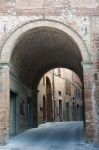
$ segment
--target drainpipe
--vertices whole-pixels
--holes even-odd
[[[55,105],[55,85],[54,81],[55,83],[54,78],[54,70],[53,68],[52,78],[53,90],[53,97],[54,109],[54,123],[56,118],[55,116],[56,112],[55,114],[55,108],[56,110]]]

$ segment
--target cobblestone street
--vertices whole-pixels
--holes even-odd
[[[2,150],[99,150],[99,148],[97,145],[93,145],[85,143],[83,128],[83,123],[79,121],[75,121],[77,122],[64,122],[46,123],[39,126],[39,128],[36,128],[28,130],[25,132],[19,135],[12,138],[6,146],[0,148]]]

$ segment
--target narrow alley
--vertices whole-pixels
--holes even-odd
[[[97,145],[93,144],[87,144],[84,137],[84,133],[83,122],[79,121],[72,121],[68,122],[60,122],[46,123],[41,125],[37,128],[30,129],[21,134],[18,135],[10,139],[8,144],[7,145],[0,148],[0,150],[99,150],[99,148]]]

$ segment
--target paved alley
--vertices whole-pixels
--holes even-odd
[[[73,122],[63,122],[47,123],[40,125],[39,128],[36,128],[30,129],[21,134],[16,136],[11,139],[7,145],[0,148],[2,150],[99,150],[99,148],[97,145],[93,144],[87,144],[85,143],[83,127],[83,123],[79,121],[74,121],[76,122],[71,121]]]

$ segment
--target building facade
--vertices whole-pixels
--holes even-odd
[[[37,87],[42,76],[49,70],[60,67],[67,68],[73,71],[78,75],[82,82],[83,87],[84,109],[85,118],[84,120],[85,124],[85,128],[86,138],[90,141],[99,143],[99,1],[97,0],[30,0],[6,0],[0,0],[0,143],[4,144],[8,142],[10,133],[15,134],[19,128],[19,123],[23,131],[27,125],[25,124],[27,121],[26,113],[28,110],[28,126],[37,127],[38,122],[37,113],[37,99],[38,91]],[[22,122],[18,117],[17,117],[20,112]],[[25,108],[25,100],[29,104]],[[50,115],[49,120],[54,119]],[[51,88],[48,88],[48,93],[49,93]],[[48,87],[49,87],[49,81],[47,81]],[[17,106],[17,109],[12,109],[16,106]],[[13,130],[10,129],[12,125]],[[48,98],[50,94],[47,94]],[[31,106],[31,112],[29,110]]]
[[[82,86],[81,82],[79,78],[75,73],[70,70],[61,68],[57,68],[46,73],[42,79],[41,80],[38,87],[38,124],[41,124],[45,122],[58,121],[73,121],[82,120],[82,110],[83,106],[82,93]]]

